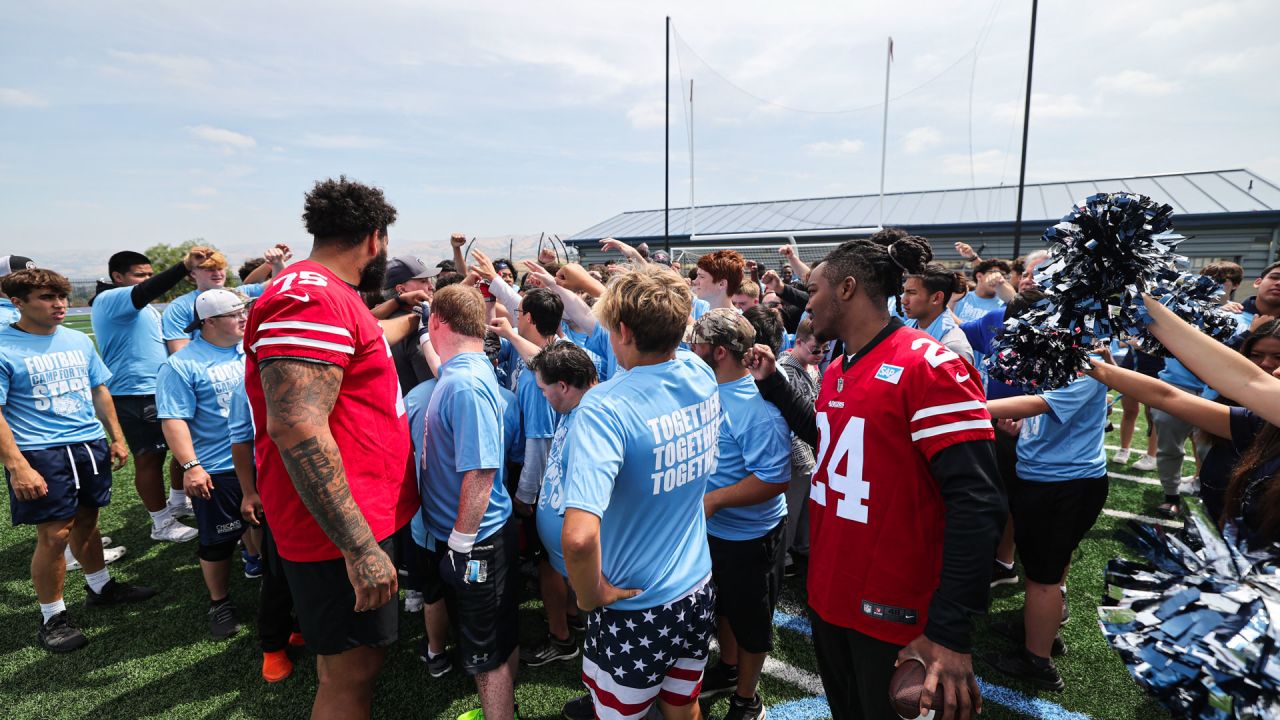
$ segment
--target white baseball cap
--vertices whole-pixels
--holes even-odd
[[[230,290],[222,288],[216,288],[202,292],[195,300],[193,321],[184,330],[189,333],[199,329],[203,320],[236,312],[246,307],[249,303],[240,295]]]

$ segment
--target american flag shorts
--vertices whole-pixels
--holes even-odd
[[[583,659],[583,679],[592,697],[597,718],[601,720],[632,720],[642,717],[657,697],[672,705],[687,705],[697,699],[712,637],[715,631],[715,591],[709,577],[683,597],[668,604],[646,609],[623,611],[601,608],[587,614]]]

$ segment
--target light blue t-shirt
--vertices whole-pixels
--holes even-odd
[[[490,361],[482,351],[458,354],[440,367],[436,385],[429,400],[425,432],[427,452],[418,460],[425,465],[420,471],[420,490],[429,533],[439,541],[446,542],[453,529],[457,515],[463,475],[470,470],[496,469],[489,502],[477,534],[477,540],[483,540],[499,530],[510,516],[512,504],[503,482],[504,444],[503,417],[505,408]]]
[[[597,330],[590,335],[577,332],[570,328],[569,323],[566,321],[561,323],[561,329],[566,339],[583,349],[591,360],[596,369],[598,382],[603,382],[609,379],[611,369],[609,360],[587,345],[589,339],[600,331],[601,327],[597,322]],[[612,355],[611,351],[607,354]]]
[[[93,299],[91,321],[102,359],[113,374],[107,386],[113,396],[154,395],[156,386],[156,375],[168,356],[161,332],[161,313],[154,305],[146,305],[140,310],[134,307],[131,295],[133,287],[117,287],[100,293]]]
[[[535,515],[537,532],[546,551],[549,564],[560,574],[567,576],[563,555],[562,538],[565,498],[564,447],[566,437],[576,412],[576,408],[561,418],[552,439],[540,488]]]
[[[619,588],[641,588],[640,595],[609,606],[618,610],[644,609],[671,602],[687,594],[708,576],[711,568],[703,506],[706,483],[715,466],[721,418],[719,395],[713,374],[703,362],[684,357],[658,364],[635,367],[588,391],[575,412],[575,419],[565,441],[566,507],[587,511],[601,518],[602,573],[607,581]]]
[[[615,377],[620,370],[611,344],[609,332],[602,323],[597,323],[596,328],[593,333],[585,338],[582,344],[585,350],[602,358],[604,362],[606,369],[599,379],[601,383],[605,382],[606,378],[611,379]]]
[[[696,321],[704,314],[711,309],[709,302],[696,297],[692,299],[691,315],[692,319]]]
[[[522,360],[516,367],[516,395],[519,407],[523,437],[527,439],[544,439],[554,436],[556,426],[561,416],[553,409],[538,385],[536,375]]]
[[[20,319],[21,313],[11,301],[8,297],[0,297],[0,327],[16,322]]]
[[[161,368],[157,379],[156,404],[158,418],[186,420],[190,432],[194,451],[203,468],[210,474],[233,471],[229,422],[230,409],[234,395],[244,393],[245,357],[240,343],[228,348],[218,347],[197,337],[189,344],[171,356]]]
[[[424,476],[423,463],[423,455],[425,451],[425,433],[427,414],[430,399],[437,383],[436,379],[432,378],[416,385],[404,398],[407,419],[409,423],[415,472],[419,488],[423,487]],[[422,508],[419,508],[410,525],[414,542],[421,547],[434,549],[434,543],[429,541]]]
[[[162,336],[164,341],[195,338],[200,334],[199,329],[189,333],[185,330],[195,318],[194,308],[196,299],[202,291],[193,290],[176,298],[169,303],[162,316]],[[248,297],[255,298],[262,294],[266,286],[261,283],[253,283],[225,289],[239,291]]]
[[[1038,482],[1054,482],[1101,477],[1106,474],[1107,464],[1103,441],[1105,433],[1107,398],[1107,388],[1092,378],[1084,377],[1062,388],[1046,392],[1041,396],[1049,406],[1049,412],[1024,419],[1017,447],[1017,476],[1024,480]]]
[[[109,383],[111,373],[98,355],[91,340],[84,333],[60,326],[50,335],[31,334],[12,326],[0,326],[0,406],[20,451],[35,450],[97,440],[105,437],[105,431],[96,416],[92,400],[92,388]]]
[[[970,291],[954,305],[954,313],[964,322],[978,320],[988,313],[1003,308],[1005,303],[996,296],[989,298],[981,298],[975,291]]]
[[[775,406],[762,398],[752,377],[748,375],[740,379],[718,385],[722,422],[719,434],[718,458],[707,484],[707,492],[736,484],[751,473],[765,483],[785,484],[791,481],[791,446],[788,426]],[[707,533],[717,538],[735,541],[749,540],[761,537],[773,529],[787,514],[785,494],[780,494],[757,505],[721,509],[707,520]]]
[[[254,442],[255,431],[249,401],[242,382],[238,391],[232,394],[230,404],[228,418],[228,430],[230,443],[234,444]]]

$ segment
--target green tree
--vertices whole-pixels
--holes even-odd
[[[157,272],[162,271],[183,260],[190,249],[198,245],[209,247],[216,250],[216,247],[206,242],[201,238],[195,238],[176,245],[161,243],[156,244],[146,249],[144,253],[152,262],[153,269]],[[189,276],[160,298],[158,302],[167,303],[178,297],[195,289],[195,285]],[[228,268],[226,286],[231,287],[239,285],[239,278]]]

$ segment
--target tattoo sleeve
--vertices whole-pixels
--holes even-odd
[[[328,419],[340,390],[343,375],[342,368],[331,365],[277,358],[265,363],[260,370],[266,405],[268,432],[279,449],[284,464],[301,499],[324,532],[345,555],[359,557],[378,549],[378,545],[364,517],[351,496],[340,453],[329,428]]]

